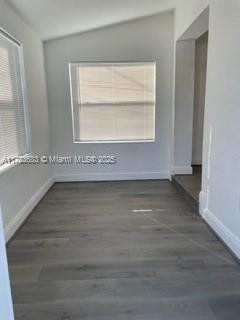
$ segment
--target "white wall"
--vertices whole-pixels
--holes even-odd
[[[117,164],[113,166],[55,165],[55,174],[58,180],[90,180],[164,178],[169,177],[170,173],[171,140],[172,126],[172,85],[173,61],[174,14],[170,12],[150,17],[68,37],[45,42],[45,54],[49,101],[53,155],[114,155],[117,159]],[[157,98],[156,121],[156,143],[88,144],[73,144],[68,67],[69,61],[147,61],[157,60]]]
[[[188,30],[193,23],[209,5],[212,0],[178,0],[177,5],[175,19],[175,39],[180,39]],[[188,38],[190,37],[188,34]]]
[[[195,77],[194,100],[194,107],[193,124],[192,159],[192,165],[202,165],[202,157],[203,135],[204,113],[206,90],[206,83],[207,61],[208,39],[208,33],[206,33],[202,36],[196,40],[195,65]]]
[[[5,242],[3,227],[2,220],[2,216],[1,205],[0,207],[0,285],[0,301],[1,319],[8,320],[14,320],[13,308],[12,301],[10,286],[8,267],[7,260]]]
[[[6,4],[4,0],[0,0],[1,9],[0,12],[0,28],[4,29],[22,43],[24,52],[24,59],[27,90],[27,95],[30,118],[32,148],[32,152],[36,155],[49,154],[50,150],[49,137],[49,128],[48,111],[46,90],[42,42],[38,38],[33,32],[12,9]],[[12,235],[15,230],[31,210],[41,196],[48,187],[50,182],[51,173],[49,165],[27,165],[29,166],[18,165],[5,172],[0,174],[0,201],[2,205],[4,227],[7,240]]]
[[[204,138],[203,155],[203,184],[201,196],[201,213],[208,222],[217,232],[237,255],[240,257],[240,191],[239,187],[240,183],[240,136],[239,131],[240,107],[240,70],[239,66],[240,44],[238,40],[239,36],[240,22],[239,16],[240,10],[240,2],[237,0],[230,0],[226,2],[225,0],[180,0],[176,12],[176,30],[175,34],[177,39],[186,31],[197,17],[207,5],[210,5],[209,37],[207,81],[205,112]]]
[[[195,58],[195,40],[184,41],[186,40],[176,42],[176,55],[175,92],[175,128],[174,151],[174,165],[172,169],[172,174],[192,174],[192,169],[191,165],[192,159],[192,144],[193,114],[194,92],[194,80]]]

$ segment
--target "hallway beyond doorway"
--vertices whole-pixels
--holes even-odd
[[[193,170],[193,174],[191,175],[177,175],[173,176],[173,182],[175,185],[183,195],[188,200],[190,200],[191,204],[195,206],[194,207],[198,208],[199,204],[199,195],[201,191],[202,168],[202,166],[198,165],[194,165],[193,167],[192,165]]]

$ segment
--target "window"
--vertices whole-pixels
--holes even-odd
[[[5,157],[23,156],[29,152],[27,138],[26,121],[24,103],[24,93],[22,72],[23,74],[21,59],[20,45],[2,32],[0,32],[0,167],[4,162]]]
[[[72,104],[73,126],[74,142],[152,142],[155,138],[155,63],[70,63],[70,73]]]

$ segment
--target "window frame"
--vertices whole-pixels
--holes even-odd
[[[147,61],[96,61],[92,62],[88,61],[80,61],[82,62],[75,61],[71,61],[68,63],[69,79],[70,89],[71,107],[72,125],[73,143],[76,144],[113,144],[144,143],[156,143],[156,119],[157,97],[157,76],[156,78],[157,70],[157,65],[156,60],[151,61]],[[95,140],[91,141],[77,140],[75,136],[75,121],[74,117],[75,117],[73,97],[72,79],[71,72],[71,67],[74,65],[94,66],[105,65],[113,65],[111,64],[118,65],[127,64],[136,65],[140,65],[147,64],[154,65],[154,94],[155,100],[154,117],[153,126],[154,138],[150,140],[113,140]]]
[[[6,38],[9,42],[13,43],[13,45],[17,46],[17,48],[19,60],[20,80],[22,93],[23,97],[23,108],[25,129],[26,143],[26,153],[22,155],[16,155],[16,157],[22,157],[22,158],[32,155],[31,138],[30,117],[29,112],[29,108],[27,94],[27,88],[25,71],[24,60],[24,53],[23,44],[19,41],[17,39],[4,29],[0,27],[0,36],[2,36]],[[19,164],[16,162],[12,163],[6,164],[0,166],[0,175],[4,173],[13,167],[17,166]]]

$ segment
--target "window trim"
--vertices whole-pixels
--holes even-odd
[[[71,61],[68,63],[69,79],[70,89],[71,109],[72,125],[73,143],[76,144],[128,144],[137,143],[135,144],[144,143],[156,143],[156,119],[157,97],[157,76],[156,78],[157,70],[157,64],[156,60],[151,61],[147,61],[142,61],[106,61],[96,61],[92,62],[88,61],[81,61],[79,62],[75,61]],[[114,65],[129,64],[131,65],[154,64],[154,87],[155,85],[154,91],[155,101],[154,116],[154,120],[153,124],[154,126],[154,139],[144,140],[101,140],[87,141],[81,140],[83,141],[76,140],[75,136],[74,113],[73,90],[72,86],[71,73],[71,66],[76,65],[98,66],[99,64],[108,66],[114,64]]]
[[[29,108],[27,92],[27,87],[25,71],[24,58],[24,53],[23,46],[21,43],[19,46],[19,53],[20,67],[21,79],[21,83],[23,95],[23,99],[24,117],[25,122],[26,142],[26,146],[27,152],[23,157],[31,155],[32,153],[31,135],[30,118]]]
[[[29,111],[29,107],[27,93],[27,88],[25,71],[24,60],[24,55],[23,44],[19,41],[13,36],[4,29],[5,28],[0,27],[0,35],[4,37],[18,47],[20,75],[20,79],[23,97],[23,101],[24,121],[25,125],[26,141],[26,148],[27,152],[23,155],[20,157],[26,157],[32,155],[31,138],[30,117]],[[20,165],[17,163],[10,163],[8,164],[0,165],[0,175],[4,174],[6,172],[10,169],[14,167]]]

